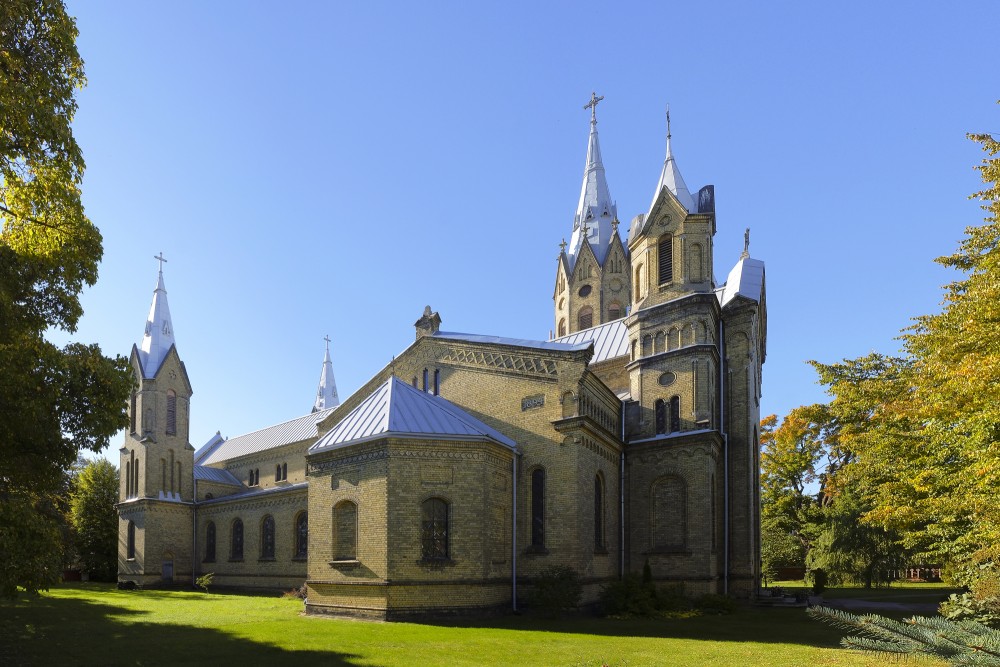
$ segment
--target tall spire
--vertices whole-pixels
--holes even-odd
[[[314,412],[331,408],[338,406],[339,402],[330,354],[329,347],[330,339],[328,335],[324,337],[326,344],[326,350],[314,406],[312,411]]]
[[[666,112],[667,127],[666,156],[661,175],[654,194],[653,200],[650,206],[650,213],[664,187],[665,187],[676,196],[679,202],[686,208],[689,213],[696,212],[695,202],[681,175],[672,152],[669,105],[667,105]]]
[[[603,264],[613,234],[611,222],[617,217],[616,207],[610,196],[601,155],[597,130],[596,106],[604,97],[592,92],[592,97],[584,109],[591,109],[591,120],[586,163],[580,197],[574,221],[573,230],[568,253],[572,267],[582,246],[585,234],[599,262]]]
[[[163,360],[168,352],[175,344],[174,336],[162,271],[163,263],[167,261],[161,251],[158,256],[153,257],[159,261],[159,269],[157,283],[148,317],[146,322],[144,334],[139,350],[139,354],[145,378],[154,378]]]

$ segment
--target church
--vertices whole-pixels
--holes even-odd
[[[187,584],[209,572],[217,586],[253,589],[296,588],[306,584],[306,613],[385,619],[512,610],[529,600],[533,580],[552,566],[569,566],[581,576],[584,604],[596,601],[603,586],[649,564],[655,584],[678,586],[691,596],[710,592],[752,598],[759,584],[759,403],[766,346],[765,264],[749,256],[749,235],[722,283],[715,279],[713,240],[716,229],[714,186],[689,191],[672,151],[668,115],[665,159],[649,204],[623,228],[609,190],[598,140],[596,106],[602,98],[592,95],[586,162],[578,205],[554,271],[554,339],[530,340],[441,330],[442,317],[428,306],[416,321],[414,341],[342,403],[337,394],[328,342],[313,410],[279,424],[230,439],[217,434],[196,450],[189,439],[192,387],[174,337],[161,264],[144,335],[129,357],[135,379],[121,459],[119,581],[124,586]]]

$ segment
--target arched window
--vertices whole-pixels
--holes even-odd
[[[635,270],[634,291],[634,301],[636,302],[640,301],[642,295],[642,291],[641,289],[643,281],[643,264],[641,263],[637,265]]]
[[[654,340],[654,353],[660,353],[665,351],[665,336],[663,331],[656,333]]]
[[[672,237],[669,233],[660,238],[658,245],[658,283],[661,285],[669,283],[673,280],[673,248]]]
[[[243,555],[244,538],[243,531],[243,522],[239,519],[233,520],[231,531],[231,541],[230,560],[243,560]]]
[[[281,478],[282,480],[287,481],[287,462],[283,462],[281,466]]]
[[[177,485],[176,489],[178,494],[183,494],[183,487],[182,464],[178,461],[176,465],[177,477]]]
[[[299,559],[303,559],[307,557],[308,545],[308,517],[307,512],[302,512],[296,517],[295,524],[295,558]]]
[[[619,319],[621,318],[621,306],[616,301],[609,306],[608,311],[608,315],[609,321]]]
[[[337,504],[334,508],[333,526],[335,532],[333,541],[334,547],[333,560],[357,560],[357,507],[355,503],[346,500]]]
[[[590,306],[586,306],[581,308],[578,314],[578,324],[580,330],[591,328],[593,325],[593,310]]]
[[[655,402],[655,434],[662,434],[666,432],[666,405],[664,399],[657,399]]]
[[[204,562],[214,562],[216,558],[216,528],[214,522],[208,522],[206,527],[205,550]]]
[[[428,389],[428,369],[424,368],[422,377],[423,383],[422,390],[426,392]]]
[[[136,458],[133,467],[133,483],[134,487],[132,493],[133,497],[138,496],[139,484],[139,471],[140,467],[139,462],[140,462],[139,458]]]
[[[275,522],[273,517],[269,515],[265,516],[261,524],[261,536],[260,557],[263,559],[273,559],[275,555]]]
[[[136,416],[137,404],[137,392],[133,389],[130,399],[130,433],[135,433],[136,429],[137,415]]]
[[[537,549],[544,549],[544,507],[545,485],[545,470],[542,468],[536,468],[531,475],[531,546]]]
[[[276,482],[281,480],[281,466],[280,464],[276,464],[276,469],[274,478]]]
[[[135,559],[135,523],[129,520],[127,528],[127,559]]]
[[[166,433],[169,435],[176,435],[176,408],[177,404],[175,391],[171,390],[167,390],[167,412]]]
[[[653,341],[652,336],[647,334],[642,339],[642,356],[648,356],[652,354],[652,345]]]
[[[631,346],[631,360],[635,360],[636,358],[636,353],[638,340],[633,340]]]
[[[680,431],[680,411],[679,396],[673,396],[670,400],[670,431],[671,433]]]
[[[653,485],[651,492],[651,500],[653,521],[652,532],[652,548],[657,551],[675,551],[684,549],[686,544],[686,485],[682,478],[671,475],[657,480]]]
[[[418,384],[418,381],[416,376],[413,376],[412,380],[412,384],[413,388],[417,388]]]
[[[440,391],[440,369],[435,369],[433,376],[433,395],[439,395]]]
[[[595,476],[594,485],[594,543],[595,549],[602,550],[605,544],[604,537],[604,485],[600,474]]]
[[[559,320],[557,331],[558,331],[558,337],[562,337],[566,335],[566,321],[564,317]]]
[[[132,465],[130,461],[126,461],[125,468],[126,475],[125,492],[125,497],[127,498],[131,496],[132,482]]]
[[[422,551],[422,558],[426,560],[441,560],[449,558],[449,542],[448,503],[440,498],[430,498],[422,503],[421,541]]]

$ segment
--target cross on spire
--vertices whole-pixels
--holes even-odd
[[[589,102],[582,108],[587,109],[591,109],[592,113],[592,117],[591,122],[596,124],[596,107],[599,102],[604,99],[604,96],[597,96],[596,92],[592,92],[592,96]]]
[[[163,263],[168,261],[163,256],[162,250],[158,256],[154,256],[154,259],[157,259],[159,262],[159,270],[162,274],[162,267]]]
[[[671,126],[670,115],[669,102],[666,106],[666,111],[667,133],[667,139],[669,140],[671,137]]]
[[[564,253],[567,246],[567,243],[564,237],[559,245],[561,250],[561,254]]]
[[[329,344],[331,341],[330,337],[328,335],[325,335],[323,339],[326,343],[327,349],[329,348]]]

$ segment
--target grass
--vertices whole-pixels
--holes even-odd
[[[880,658],[839,649],[840,632],[806,618],[803,608],[773,609],[746,607],[732,615],[682,619],[624,620],[577,616],[561,619],[544,619],[527,615],[443,624],[379,623],[304,617],[299,599],[182,591],[119,591],[107,584],[63,585],[39,596],[0,602],[0,665],[168,665],[234,664],[357,665],[699,665],[758,665],[873,666],[884,664]],[[937,665],[931,661],[914,661],[918,665]]]
[[[861,585],[828,587],[821,595],[825,600],[848,599],[860,599],[879,602],[896,602],[904,604],[927,603],[940,603],[947,599],[951,593],[961,593],[963,589],[948,586],[942,583],[931,583],[902,581],[893,583],[887,587],[866,589]],[[811,594],[812,588],[799,579],[798,581],[779,581],[772,584],[792,593],[804,592]]]

